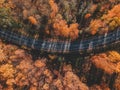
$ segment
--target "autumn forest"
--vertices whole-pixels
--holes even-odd
[[[120,0],[0,0],[0,90],[120,90],[120,28]],[[86,40],[92,40],[89,42]],[[110,39],[113,37],[114,39]],[[17,37],[15,36],[20,35]]]

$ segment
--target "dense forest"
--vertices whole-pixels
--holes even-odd
[[[1,38],[0,41],[0,90],[120,90],[120,42],[116,44],[109,46],[105,46],[101,49],[96,50],[88,52],[84,51],[83,53],[77,52],[69,53],[58,53],[46,52],[29,48],[25,46],[20,46],[11,42],[6,40],[10,38]],[[36,40],[38,39],[47,40],[64,41],[71,40],[71,42],[82,40],[90,38],[94,38],[94,36],[99,36],[103,35],[107,33],[111,33],[120,27],[120,0],[0,0],[0,30],[6,31],[13,32],[20,35],[25,35],[23,36],[33,38]],[[1,34],[0,32],[0,37],[2,37]]]

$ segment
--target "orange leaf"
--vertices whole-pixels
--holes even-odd
[[[28,20],[29,20],[31,24],[36,25],[38,23],[36,19],[34,18],[36,17],[30,16],[29,15]]]
[[[90,17],[92,15],[89,13],[85,15],[85,17],[86,19]]]

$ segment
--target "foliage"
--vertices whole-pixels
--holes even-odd
[[[0,70],[0,72],[1,76],[0,74],[1,79],[5,80],[3,79],[9,79],[14,77],[15,71],[13,68],[13,65],[7,64],[3,65],[1,65]]]
[[[120,9],[120,4],[116,5],[112,8],[112,9],[108,11],[108,13],[103,15],[102,17],[91,21],[90,24],[90,33],[94,35],[95,34],[98,32],[101,34],[102,32],[102,34],[106,32],[108,32],[108,30],[113,30],[117,27],[120,26],[120,11],[119,7]]]
[[[0,62],[0,89],[5,90],[13,90],[17,89],[22,90],[40,90],[38,89],[47,90],[52,90],[56,89],[61,90],[66,89],[64,90],[72,89],[77,90],[81,89],[88,90],[88,88],[85,84],[81,82],[78,76],[74,73],[71,65],[66,65],[62,66],[61,71],[63,72],[61,72],[55,68],[54,67],[50,68],[48,62],[47,58],[40,58],[35,60],[34,61],[29,53],[24,50],[18,48],[18,47],[11,45],[5,45],[5,44],[1,42],[2,49],[1,47],[0,49],[2,54],[3,53],[5,55],[3,56],[8,58],[3,58],[2,59]]]
[[[86,90],[93,90],[96,88],[100,90],[102,90],[111,89],[109,83],[108,84],[110,77],[113,78],[114,73],[119,74],[120,72],[120,55],[119,53],[115,51],[111,51],[93,56],[90,61],[88,56],[87,58],[88,60],[81,58],[83,59],[79,59],[82,56],[76,57],[74,54],[72,59],[70,56],[66,56],[52,55],[48,54],[49,59],[48,61],[47,55],[46,53],[44,57],[42,57],[42,53],[37,60],[33,60],[31,54],[28,53],[28,51],[23,50],[15,46],[8,44],[4,44],[2,41],[0,44],[1,56],[2,54],[4,58],[1,57],[0,66],[0,88],[4,90],[5,89],[9,90],[20,89],[20,90],[24,89],[29,90],[29,89],[34,90],[36,90],[40,88],[44,90],[48,89],[50,90],[52,90],[56,89],[61,90],[66,89],[64,90],[72,89],[77,90],[81,89]],[[89,79],[93,78],[93,83],[95,78],[95,77],[100,75],[101,77],[101,71],[104,72],[102,79],[96,79],[100,82],[99,84],[97,83],[96,82],[89,86],[89,83],[92,81]],[[115,84],[114,82],[114,88],[120,89],[119,88],[119,79],[118,82],[115,78],[116,82]],[[63,59],[63,63],[62,60],[58,60],[61,57]],[[57,60],[62,64],[59,65],[57,61]],[[73,62],[71,64],[70,60],[71,58]],[[77,64],[80,68],[77,68],[76,65]],[[94,72],[90,72],[93,68]],[[78,73],[78,69],[80,73],[79,74],[75,74]],[[65,62],[65,60],[68,60],[68,62]],[[85,84],[81,82],[83,82],[84,80]],[[93,63],[91,65],[91,60],[92,62]],[[78,59],[80,60],[81,61],[76,60]],[[95,67],[92,66],[92,65],[93,64]],[[71,66],[72,64],[73,66],[73,67]],[[93,75],[93,76],[91,75],[92,73]]]
[[[14,28],[19,28],[20,26],[18,22],[14,19],[13,18],[11,14],[11,9],[9,8],[0,7],[0,20],[1,24],[0,22],[0,27],[4,29],[7,29],[10,28],[8,29],[13,28],[16,29]]]
[[[109,52],[96,55],[91,58],[91,59],[93,63],[96,67],[101,69],[105,71],[106,73],[111,74],[117,72],[115,73],[120,73],[120,54],[118,52],[114,51],[109,51]]]
[[[69,56],[65,55],[60,55],[62,56],[51,54],[46,54],[42,56],[43,52],[37,59],[33,60],[33,56],[30,53],[30,51],[26,51],[15,46],[8,44],[4,44],[0,40],[0,90],[40,90],[38,89],[46,90],[87,90],[108,90],[113,89],[111,86],[111,81],[115,81],[114,88],[119,90],[120,78],[119,80],[120,68],[120,54],[115,51],[111,51],[104,53],[96,54],[90,58],[82,56],[73,55]],[[37,38],[48,38],[46,37],[61,39],[69,39],[74,40],[81,37],[85,36],[86,38],[89,34],[93,35],[98,34],[103,34],[107,32],[111,31],[120,26],[120,1],[118,0],[60,0],[0,0],[0,28],[5,30],[7,29]],[[73,62],[69,62],[72,56]],[[96,80],[96,76],[100,77],[103,79],[98,78]],[[32,50],[32,54],[33,52],[35,57],[36,55]],[[113,77],[118,79],[113,80]]]
[[[87,37],[88,35],[89,34],[94,35],[98,33],[101,34],[108,32],[108,30],[112,30],[119,26],[119,0],[103,0],[103,2],[96,1],[92,0],[88,1],[76,0],[50,0],[37,0],[33,1],[27,0],[28,1],[22,0],[12,0],[4,1],[6,0],[1,0],[0,7],[0,27],[3,29],[8,29],[8,28],[14,31],[24,34],[28,36],[40,38],[47,38],[68,39],[74,40],[78,38],[82,38],[80,37],[84,35],[80,35],[82,34],[86,34],[84,36]],[[110,16],[114,14],[117,14],[112,17]]]
[[[78,25],[77,23],[73,23],[68,26],[67,21],[66,23],[66,19],[65,21],[60,13],[58,13],[58,9],[59,11],[57,4],[53,1],[55,0],[51,0],[49,1],[51,8],[52,11],[50,15],[52,24],[53,26],[54,32],[55,34],[54,35],[62,37],[69,38],[73,40],[77,38],[78,38],[78,32],[79,34]]]

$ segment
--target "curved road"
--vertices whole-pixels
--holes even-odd
[[[118,29],[113,31],[114,32],[103,34],[105,35],[98,36],[94,36],[93,38],[85,40],[75,41],[54,41],[50,40],[52,41],[48,40],[37,40],[33,38],[22,36],[24,35],[20,35],[13,32],[8,31],[0,30],[0,37],[7,41],[11,42],[18,45],[23,45],[30,48],[39,50],[49,52],[65,53],[74,52],[79,52],[87,50],[89,51],[90,50],[96,49],[94,48],[104,47],[112,43],[115,43],[120,41],[120,28],[116,28]]]

